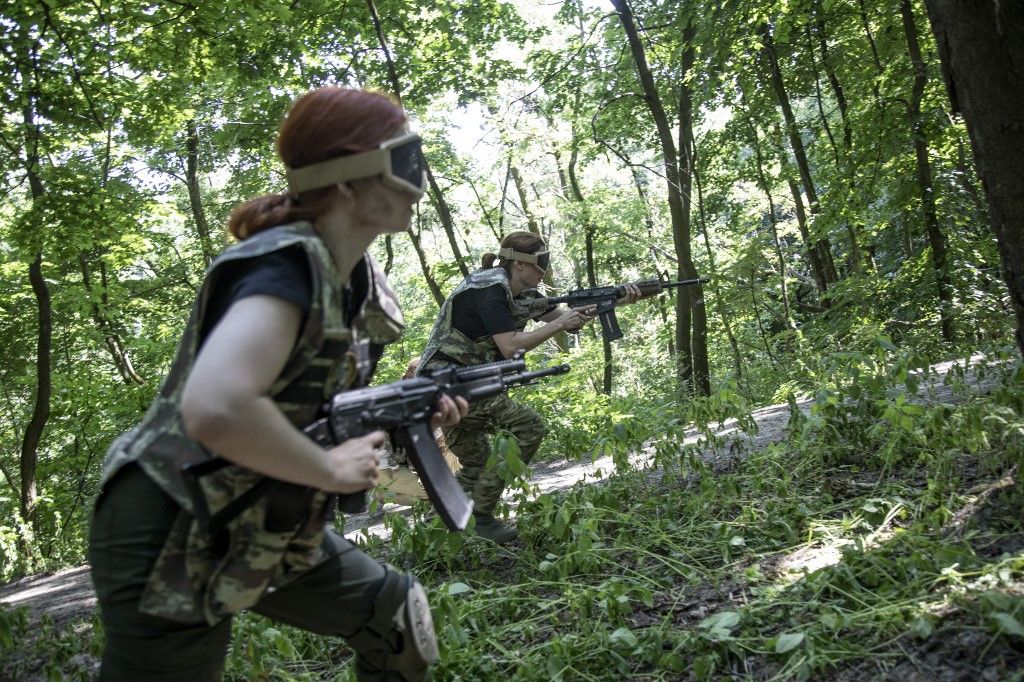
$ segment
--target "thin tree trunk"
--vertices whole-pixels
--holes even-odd
[[[690,218],[687,208],[689,198],[683,189],[676,148],[669,122],[652,74],[628,3],[624,0],[611,0],[625,32],[643,93],[643,98],[654,120],[663,158],[675,249],[678,258],[677,275],[680,279],[696,278],[697,274],[692,262],[690,242]],[[704,319],[702,287],[688,287],[676,300],[676,324],[677,374],[683,387],[693,378],[697,390],[705,395],[710,394],[706,342],[706,328],[700,329],[700,321],[693,325],[693,317]],[[693,26],[689,23],[684,32],[685,47],[681,62],[682,68],[679,80],[681,92],[680,126],[689,126],[681,119],[692,114],[682,106],[689,93],[684,79],[694,59],[692,43]]]
[[[125,350],[119,336],[108,319],[107,312],[109,304],[107,276],[105,264],[100,259],[100,284],[99,301],[95,300],[96,293],[91,282],[91,272],[85,254],[79,254],[79,263],[85,290],[90,294],[90,311],[94,322],[104,338],[104,343],[111,357],[118,372],[126,384],[144,384],[145,380],[137,373],[129,356]]]
[[[483,199],[472,178],[467,175],[464,179],[472,190],[476,199],[482,215],[496,242],[501,242],[501,237],[499,231],[492,218],[492,209],[488,209],[484,204]]]
[[[657,276],[662,279],[662,271],[657,261],[657,251],[654,246],[656,241],[654,233],[654,224],[647,195],[640,178],[635,168],[631,166],[632,176],[634,180],[634,184],[639,196],[645,207],[646,216],[645,220],[648,236],[649,247],[652,261],[655,266]],[[659,315],[663,325],[668,328],[669,320],[664,298],[658,295],[657,300]],[[674,334],[669,334],[668,338],[667,349],[670,359],[675,357]],[[664,279],[668,278],[668,270],[664,271]]]
[[[589,288],[598,287],[594,254],[594,239],[595,227],[592,223],[588,223],[585,229],[586,266]],[[602,392],[610,396],[612,385],[612,375],[613,369],[612,364],[611,343],[602,333],[602,341],[604,352]]]
[[[91,271],[87,255],[80,252],[79,261],[83,282],[83,286],[89,295],[91,312],[94,321],[104,338],[104,343],[122,380],[127,384],[144,384],[145,380],[137,373],[119,334],[109,316],[109,286],[107,269],[101,252],[96,258],[99,264],[100,282],[99,301],[96,301],[96,294],[91,281]],[[105,153],[101,173],[101,187],[106,188],[109,178],[111,151],[111,132],[108,127]]]
[[[426,255],[422,248],[418,230],[414,231],[411,227],[406,232],[410,237],[415,251],[419,260],[423,274],[433,297],[439,307],[443,304],[445,297],[435,279],[428,263]],[[419,215],[417,212],[417,223],[419,223]]]
[[[678,114],[679,146],[681,150],[679,179],[685,219],[686,250],[681,256],[682,269],[697,278],[696,267],[692,260],[691,238],[692,190],[695,161],[695,146],[693,138],[693,109],[692,92],[685,79],[693,68],[695,57],[693,46],[695,28],[691,20],[683,30],[684,49],[681,60]],[[691,312],[692,335],[691,339],[695,388],[700,395],[711,395],[710,369],[707,351],[707,320],[702,284],[691,287],[684,287],[688,300],[688,307]]]
[[[429,164],[425,161],[425,168],[429,189],[430,200],[438,215],[449,242],[457,266],[464,277],[468,276],[469,272],[457,240],[451,211],[444,197],[444,193],[436,181]],[[367,0],[367,4],[378,41],[385,58],[388,76],[393,92],[400,105],[402,101],[402,90],[395,65],[373,0]],[[421,247],[417,245],[418,252]]]
[[[813,219],[820,213],[820,205],[815,186],[811,176],[809,163],[785,85],[769,28],[765,26],[760,30],[764,45],[762,53],[768,66],[769,81],[783,114],[787,134],[804,190],[807,196],[810,213]],[[826,287],[838,281],[838,276],[831,253],[831,247],[827,236],[819,236],[814,240],[822,270],[822,274]]]
[[[765,347],[766,353],[773,364],[779,364],[773,353],[761,319],[760,307],[757,300],[755,287],[756,275],[752,268],[749,283],[749,288],[752,301],[752,307],[759,331],[759,334]]]
[[[844,178],[844,186],[850,201],[856,196],[856,183],[850,157],[852,149],[852,128],[848,113],[849,105],[844,91],[832,62],[828,47],[824,11],[821,0],[814,0],[815,26],[821,58],[822,67],[826,75],[839,111],[842,124],[842,148],[837,154],[836,162],[839,175]],[[861,224],[857,218],[852,218],[848,210],[843,219],[850,244],[849,261],[854,272],[860,272],[863,266],[872,267],[870,255],[864,253],[860,245],[861,233],[858,228]],[[819,92],[819,107],[822,107]]]
[[[1024,109],[1024,40],[1024,4],[1018,1],[964,0],[925,0],[935,35],[953,111],[962,113],[967,124],[979,177],[986,194],[990,218],[1001,257],[1002,273],[1016,318],[1016,338],[1019,349],[1024,356],[1024,205],[1024,125],[1020,114]]]
[[[726,310],[716,263],[707,228],[707,221],[704,207],[701,176],[695,165],[693,176],[697,194],[699,225],[708,257],[709,273],[717,307],[722,324],[732,351],[737,383],[741,384],[744,377],[742,357],[732,326],[731,319]]]
[[[209,267],[215,256],[215,252],[209,226],[202,203],[199,182],[198,165],[198,152],[199,146],[197,129],[194,119],[189,119],[186,123],[186,184],[191,208],[202,250],[205,266]]]
[[[771,187],[764,172],[764,164],[757,130],[748,116],[746,120],[750,131],[752,145],[755,152],[756,171],[758,178],[758,182],[767,198],[769,206],[769,215],[772,234],[773,246],[778,263],[781,295],[783,302],[786,326],[792,331],[796,331],[796,326],[790,306],[786,272],[785,261],[779,237],[774,200],[771,191]]]
[[[924,222],[929,241],[938,294],[941,332],[946,342],[951,343],[955,340],[952,318],[953,299],[952,287],[947,270],[946,239],[938,223],[934,188],[928,153],[928,143],[921,114],[921,104],[927,82],[927,72],[920,50],[916,25],[910,0],[900,0],[900,9],[911,62],[915,74],[908,114],[915,153],[919,188]]]
[[[386,234],[384,240],[386,259],[383,267],[385,275],[390,276],[390,274],[394,264],[394,251],[392,235],[390,234]]]
[[[37,307],[36,389],[32,415],[23,435],[20,456],[20,488],[19,511],[23,521],[37,527],[34,512],[37,500],[36,482],[38,459],[38,450],[50,413],[50,403],[52,387],[52,308],[50,292],[43,273],[43,254],[40,246],[30,264],[28,272]],[[41,133],[36,117],[39,97],[38,83],[39,71],[37,50],[38,42],[31,45],[29,57],[32,71],[26,78],[29,88],[23,110],[23,115],[26,159],[25,163],[32,203],[42,202],[45,192],[45,188],[38,174],[39,148]],[[28,546],[23,545],[26,555],[32,551]]]
[[[848,116],[848,103],[844,92],[830,58],[827,42],[827,36],[824,18],[824,11],[821,0],[814,0],[815,25],[821,54],[822,66],[826,74],[839,110],[843,126],[843,142],[845,150],[850,150],[852,146],[852,131]]]
[[[27,522],[34,522],[33,514],[36,502],[36,472],[38,461],[38,448],[50,413],[52,336],[52,311],[49,290],[42,272],[42,253],[38,252],[29,267],[29,279],[36,299],[38,312],[37,350],[36,355],[36,392],[32,416],[26,428],[21,448],[20,467],[21,486],[20,509],[21,518]]]

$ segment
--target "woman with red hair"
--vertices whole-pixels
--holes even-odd
[[[425,593],[415,578],[375,561],[329,527],[339,496],[375,487],[384,433],[377,431],[325,449],[302,433],[331,393],[368,384],[384,346],[399,336],[404,324],[393,291],[366,249],[378,235],[406,230],[425,185],[420,137],[408,131],[403,111],[382,94],[340,88],[320,88],[296,100],[278,132],[277,151],[287,169],[289,193],[259,197],[235,208],[228,229],[240,241],[223,252],[208,270],[166,380],[142,421],[110,445],[91,527],[89,555],[106,638],[101,680],[209,680],[221,677],[234,612],[244,608],[311,631],[344,637],[356,652],[357,677],[368,680],[423,680],[437,650]],[[467,413],[466,401],[443,397],[433,418],[435,426],[455,424]]]

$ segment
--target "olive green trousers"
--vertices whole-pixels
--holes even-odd
[[[127,465],[107,486],[96,503],[90,535],[89,559],[106,639],[100,679],[113,681],[202,682],[221,679],[231,632],[231,618],[210,626],[206,622],[183,623],[138,612],[138,606],[152,568],[180,508],[136,465]],[[340,535],[330,530],[325,536],[324,547],[330,557],[290,583],[264,596],[252,610],[275,620],[321,634],[349,637],[369,621],[387,569]]]

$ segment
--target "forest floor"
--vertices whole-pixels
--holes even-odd
[[[32,638],[89,638],[95,617],[95,601],[87,564],[55,573],[30,576],[0,587],[0,606],[19,613],[23,623],[18,632],[29,637],[8,648],[8,653],[0,658],[0,678],[5,679],[11,670],[19,671],[18,680],[46,679],[43,659],[36,664],[27,659],[46,656],[47,646]],[[931,680],[998,679],[1005,669],[987,670],[963,665],[987,641],[980,632],[966,630],[944,639],[932,638],[915,652],[908,651],[905,660],[887,669],[886,678]],[[784,439],[791,420],[791,405],[779,404],[756,410],[751,414],[758,427],[751,434],[739,430],[736,423],[726,422],[712,429],[716,446],[702,448],[701,455],[714,471],[728,469],[734,462]],[[531,482],[541,493],[568,489],[582,481],[596,482],[616,472],[610,456],[592,461],[546,461],[533,464]],[[739,576],[734,583],[705,586],[670,606],[678,622],[699,621],[722,605],[743,601],[745,589]],[[794,555],[763,560],[759,571],[788,571],[805,575],[839,560],[840,548],[823,546],[799,556]],[[367,535],[386,538],[389,533],[383,519],[386,514],[398,513],[409,517],[409,507],[388,504],[384,510],[348,517],[345,532],[352,540]],[[963,392],[954,392],[942,380],[952,363],[934,365],[929,379],[920,386],[917,400],[924,403],[955,403],[965,399]],[[975,479],[968,478],[963,485],[976,488],[981,502],[998,498],[1001,489],[1013,485],[1013,480],[988,480],[980,475]],[[867,663],[850,665],[837,672],[833,679],[854,680],[877,679],[879,670]],[[98,668],[98,662],[88,654],[77,654],[78,679],[90,679]],[[985,394],[996,380],[993,372],[980,380],[968,373],[966,378],[972,394]],[[652,452],[639,451],[630,458],[641,467],[655,456]],[[694,430],[687,435],[687,443],[705,443],[708,435]],[[806,397],[795,402],[802,412],[808,413],[813,399]],[[769,671],[750,671],[754,677],[772,676]],[[4,620],[0,617],[0,645],[3,645]],[[999,548],[1004,551],[1020,551],[1020,546]],[[664,605],[655,604],[651,611],[654,616]],[[643,620],[643,612],[633,615]],[[867,484],[851,481],[854,486]]]

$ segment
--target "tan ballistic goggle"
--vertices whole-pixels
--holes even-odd
[[[547,271],[549,264],[549,251],[545,249],[531,254],[517,251],[512,249],[503,247],[498,250],[498,257],[528,263],[535,265],[543,272]]]
[[[287,168],[286,173],[290,195],[296,196],[305,191],[329,186],[337,183],[381,175],[386,185],[421,196],[426,188],[426,167],[421,147],[421,138],[416,133],[407,133],[385,141],[377,149],[348,155],[295,169]]]

